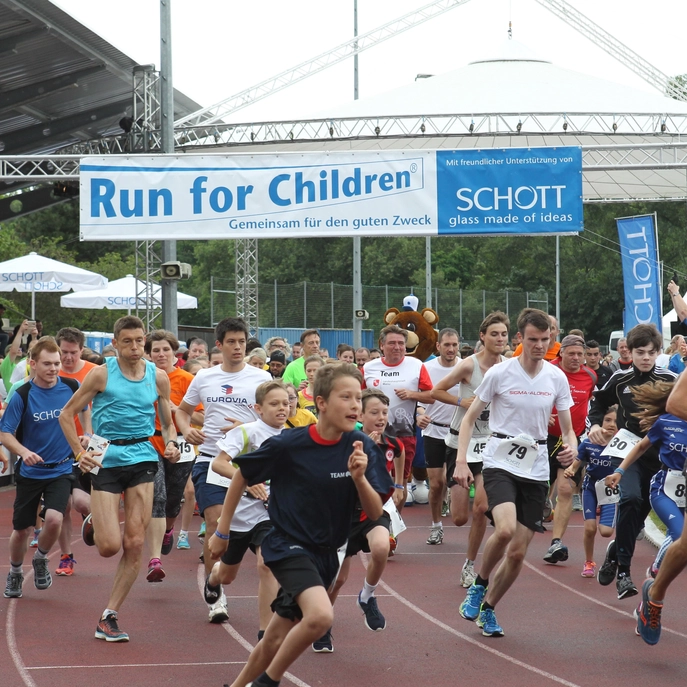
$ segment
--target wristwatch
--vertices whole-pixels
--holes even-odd
[[[179,443],[175,440],[169,440],[166,445],[167,445],[171,443],[178,449],[179,447]]]

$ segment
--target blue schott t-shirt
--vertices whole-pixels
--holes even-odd
[[[25,383],[30,386],[28,397],[28,404],[25,409],[23,394],[14,393],[0,422],[0,431],[16,435],[19,429],[18,441],[27,448],[41,457],[45,463],[32,466],[21,463],[20,472],[21,476],[36,479],[48,479],[72,472],[72,460],[56,465],[66,458],[74,456],[59,424],[59,418],[62,409],[71,398],[77,387],[72,387],[76,380],[65,380],[60,377],[55,386],[47,389],[39,386],[32,380]],[[51,469],[48,465],[56,466]]]
[[[646,435],[652,444],[659,446],[659,456],[661,461],[668,469],[683,470],[687,456],[687,422],[670,414],[664,414],[659,417]]]

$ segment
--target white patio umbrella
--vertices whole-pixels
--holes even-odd
[[[123,278],[109,282],[106,288],[85,292],[69,294],[61,297],[60,302],[61,306],[67,308],[106,309],[120,310],[125,309],[129,312],[136,307],[137,279],[130,274]],[[177,292],[177,309],[197,309],[197,299],[192,296]],[[161,289],[160,285],[155,285],[153,291],[153,298],[159,302],[161,298]],[[139,292],[143,291],[146,283],[139,280]],[[145,308],[144,298],[139,298],[139,308]]]
[[[40,292],[61,292],[98,289],[105,287],[108,282],[107,278],[93,272],[39,255],[32,251],[27,255],[0,263],[0,291],[31,292],[31,318],[35,320],[35,293]]]

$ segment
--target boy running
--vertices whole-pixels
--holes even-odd
[[[281,586],[272,606],[274,613],[263,638],[256,646],[232,687],[275,687],[298,656],[333,624],[333,610],[327,591],[335,581],[340,565],[337,550],[346,545],[357,498],[370,519],[377,520],[383,513],[382,503],[393,493],[393,484],[386,470],[384,458],[372,440],[354,428],[361,410],[361,392],[362,376],[355,365],[342,363],[321,367],[315,379],[314,393],[319,413],[317,425],[290,430],[268,440],[255,452],[235,459],[239,467],[233,478],[215,533],[209,540],[209,550],[216,559],[226,550],[231,520],[246,486],[272,480],[268,511],[273,528],[262,542],[262,556]]]

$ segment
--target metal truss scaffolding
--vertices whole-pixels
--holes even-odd
[[[248,326],[250,333],[256,335],[258,327],[258,239],[239,239],[235,241],[235,270],[237,315],[243,318]]]
[[[160,277],[160,267],[161,261],[157,249],[160,242],[144,241],[137,241],[135,245],[135,268],[137,281],[136,288],[136,315],[141,317],[148,331],[158,328],[156,322],[162,313],[161,290],[154,280]]]

